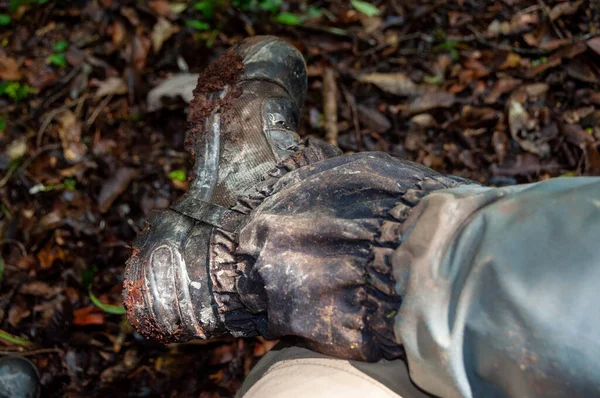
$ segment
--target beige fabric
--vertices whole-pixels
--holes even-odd
[[[346,361],[333,359],[327,359],[307,358],[281,361],[273,365],[267,372],[243,397],[248,398],[265,398],[293,397],[330,398],[334,397],[355,398],[397,398],[401,397],[382,384],[356,369]]]
[[[373,363],[335,359],[304,348],[289,346],[280,343],[262,358],[249,374],[236,397],[342,397],[379,398],[377,397],[428,398],[432,397],[415,387],[410,380],[406,364],[401,360],[388,361],[384,360]]]

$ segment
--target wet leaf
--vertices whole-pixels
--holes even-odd
[[[67,60],[65,54],[61,53],[54,53],[56,54],[51,54],[47,59],[47,63],[57,66],[62,67],[66,67],[67,65]]]
[[[2,340],[11,344],[17,345],[23,347],[29,348],[33,346],[32,342],[25,338],[14,335],[2,330],[0,330],[0,340]]]
[[[199,20],[188,20],[190,21],[186,21],[186,26],[196,30],[205,31],[210,29],[211,28],[210,24],[207,23]]]
[[[180,181],[182,182],[187,180],[187,176],[185,170],[175,170],[171,172],[168,175],[171,180]]]
[[[439,108],[447,108],[451,106],[455,103],[456,98],[453,94],[443,91],[428,91],[421,95],[416,97],[409,105],[405,112],[407,114],[416,114]]]
[[[110,95],[122,95],[128,93],[128,87],[126,83],[122,78],[116,77],[110,77],[99,84],[95,96],[98,97],[102,97]]]
[[[60,125],[58,130],[61,141],[64,156],[67,161],[71,163],[76,163],[80,161],[87,151],[87,147],[81,143],[81,122],[77,121],[75,114],[69,110],[65,110],[57,119]]]
[[[0,79],[7,80],[16,81],[21,79],[22,75],[19,63],[13,58],[4,56],[0,52]]]
[[[111,305],[103,303],[94,295],[90,287],[88,290],[89,295],[91,300],[96,306],[100,308],[105,312],[111,314],[119,315],[123,315],[127,313],[124,307],[119,305]]]
[[[166,18],[160,17],[157,22],[154,26],[152,31],[151,38],[153,49],[155,53],[158,53],[162,47],[163,43],[165,42],[174,34],[179,30],[178,27],[170,23]]]
[[[107,212],[112,204],[122,192],[123,193],[136,174],[135,169],[124,167],[122,167],[107,181],[102,186],[98,199],[98,206],[101,213]]]
[[[354,8],[358,11],[369,17],[378,16],[380,13],[377,7],[370,3],[365,1],[357,0],[351,0],[351,3]]]
[[[73,312],[74,319],[73,320],[74,325],[82,326],[93,325],[102,325],[105,321],[105,317],[103,312],[99,311],[98,307],[93,306],[89,306],[78,309]]]
[[[595,52],[600,55],[600,37],[596,37],[591,39],[590,39],[586,42],[587,46]]]
[[[402,72],[395,73],[374,73],[361,75],[358,79],[358,82],[374,84],[382,90],[392,94],[403,96],[411,96],[417,94],[419,91],[419,87],[408,76],[408,75]]]
[[[60,40],[56,42],[54,46],[54,51],[59,52],[65,52],[68,48],[69,47],[69,43],[65,40]]]
[[[0,26],[5,26],[10,24],[11,20],[11,19],[10,15],[0,13]]]
[[[583,1],[581,0],[580,1],[570,2],[569,1],[555,5],[550,11],[549,15],[551,20],[553,21],[564,15],[571,15],[577,12]]]
[[[162,82],[148,93],[147,100],[148,111],[151,112],[158,110],[163,107],[162,100],[164,98],[169,98],[173,99],[180,97],[188,104],[193,98],[193,91],[196,85],[198,78],[198,74],[184,73],[180,73],[172,76]]]
[[[298,16],[294,14],[288,12],[284,12],[279,14],[273,19],[277,22],[285,25],[289,25],[293,26],[302,24],[302,19]]]
[[[496,82],[484,101],[487,104],[491,104],[496,103],[501,96],[510,92],[522,84],[522,80],[509,77],[505,77],[507,78],[502,78],[497,81]]]

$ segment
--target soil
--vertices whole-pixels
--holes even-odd
[[[242,58],[234,49],[230,49],[215,61],[208,66],[199,76],[197,87],[194,91],[194,98],[191,102],[188,116],[189,128],[186,137],[186,148],[194,160],[195,156],[195,149],[204,127],[204,120],[218,107],[222,108],[223,113],[229,106],[232,100],[238,97],[242,94],[240,87],[236,86],[236,83],[243,70]],[[209,99],[212,93],[215,93],[225,89],[228,86],[228,90],[224,97],[215,100]]]

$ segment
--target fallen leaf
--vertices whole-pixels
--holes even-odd
[[[515,100],[511,100],[509,105],[508,116],[509,129],[512,137],[517,141],[523,150],[539,155],[543,157],[548,155],[550,151],[550,147],[548,143],[533,136],[530,130],[533,130],[537,125],[536,119],[532,118],[522,104]]]
[[[159,16],[168,18],[173,15],[172,6],[169,1],[161,0],[149,0],[147,3],[149,8],[153,11]]]
[[[573,59],[566,65],[565,69],[568,75],[578,80],[585,82],[585,83],[596,84],[600,79],[598,75],[594,69],[584,60],[577,59]]]
[[[151,112],[158,110],[162,108],[162,98],[173,98],[181,97],[188,104],[193,98],[193,91],[197,84],[198,78],[198,74],[184,73],[180,73],[168,78],[155,87],[148,93],[147,98],[148,111]]]
[[[91,325],[100,325],[104,324],[105,318],[104,313],[98,308],[94,306],[88,306],[73,311],[73,321],[74,325],[82,326]]]
[[[166,19],[163,17],[159,17],[157,22],[154,26],[151,34],[152,48],[153,46],[154,53],[158,53],[162,47],[163,43],[167,41],[172,35],[176,33],[179,29],[178,27],[172,24]]]
[[[42,269],[50,269],[56,260],[64,260],[65,256],[63,251],[60,247],[53,244],[50,242],[44,246],[37,255],[40,265]]]
[[[565,111],[562,116],[564,121],[569,124],[574,124],[578,123],[583,119],[595,112],[595,106],[586,107]]]
[[[121,46],[124,42],[126,35],[127,31],[123,24],[119,21],[115,21],[115,22],[112,27],[112,33],[111,38],[114,46],[117,48],[121,47]]]
[[[7,147],[6,152],[7,158],[11,160],[19,159],[23,157],[27,151],[28,147],[27,146],[27,141],[26,137],[21,137],[16,139],[10,143]]]
[[[370,83],[375,85],[384,91],[393,94],[403,96],[411,96],[417,94],[419,91],[419,86],[412,81],[408,76],[408,75],[402,72],[397,72],[395,73],[374,73],[362,75],[358,78],[358,81],[364,83]]]
[[[128,87],[126,83],[122,78],[118,77],[109,77],[104,81],[98,84],[98,89],[95,95],[97,97],[102,97],[110,95],[122,95],[128,93]]]
[[[499,69],[502,70],[514,68],[518,67],[520,64],[521,59],[520,55],[519,55],[515,53],[509,53],[506,58],[503,64],[500,65]]]
[[[498,79],[484,100],[485,104],[492,104],[497,102],[500,97],[504,94],[509,93],[520,85],[522,84],[522,80],[509,77]]]
[[[140,30],[133,38],[131,46],[133,66],[136,71],[140,72],[144,69],[146,65],[148,52],[151,44],[150,41]]]
[[[508,150],[509,142],[508,138],[504,132],[497,130],[492,134],[492,145],[495,153],[498,158],[498,162],[501,166],[504,160],[508,154]]]
[[[13,58],[5,56],[4,54],[0,53],[0,79],[14,81],[20,80],[23,76],[21,72],[19,63]]]
[[[546,83],[535,83],[524,86],[523,89],[528,95],[530,99],[536,99],[541,98],[545,96],[549,89],[549,85]]]
[[[69,110],[64,110],[57,119],[60,125],[58,130],[62,145],[64,158],[71,163],[76,163],[80,161],[87,151],[87,147],[81,143],[81,123],[77,121],[74,113]]]
[[[384,133],[391,128],[391,123],[386,116],[377,110],[368,107],[363,105],[358,105],[357,107],[359,120],[361,124],[368,128],[372,131],[379,133]]]
[[[434,127],[438,126],[438,124],[434,117],[430,114],[426,113],[421,113],[423,114],[416,115],[411,118],[410,121],[411,122],[417,125],[422,128],[427,128]]]
[[[541,63],[531,68],[526,71],[526,75],[527,77],[532,78],[543,72],[544,72],[549,69],[553,68],[561,64],[561,58],[559,57],[552,57],[554,58],[550,58],[547,62]]]
[[[550,10],[549,15],[550,19],[553,21],[564,15],[571,15],[577,12],[577,11],[583,2],[583,0],[572,2],[568,2],[560,3],[556,5]]]
[[[26,295],[38,296],[39,297],[50,298],[56,295],[62,291],[62,288],[59,286],[52,286],[42,281],[32,281],[21,286],[19,292]]]
[[[405,112],[405,114],[415,114],[424,112],[438,108],[447,108],[453,105],[456,99],[454,94],[443,91],[428,91],[417,97],[411,102]]]
[[[586,41],[587,46],[595,52],[600,55],[600,36],[596,37],[595,37]]]
[[[124,167],[118,170],[110,179],[103,184],[98,199],[98,206],[101,213],[106,213],[114,201],[121,193],[123,193],[135,175],[135,169]]]

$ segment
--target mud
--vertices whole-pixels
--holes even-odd
[[[220,107],[224,110],[230,106],[232,100],[238,97],[242,94],[242,90],[234,85],[241,75],[243,68],[242,58],[234,49],[230,49],[214,62],[209,65],[199,76],[197,87],[194,91],[194,99],[191,103],[188,118],[189,128],[186,135],[185,144],[186,149],[195,159],[195,149],[203,130],[205,120],[213,111],[216,107]],[[212,100],[207,98],[208,95],[225,89],[228,85],[230,88],[225,97],[221,99]]]

